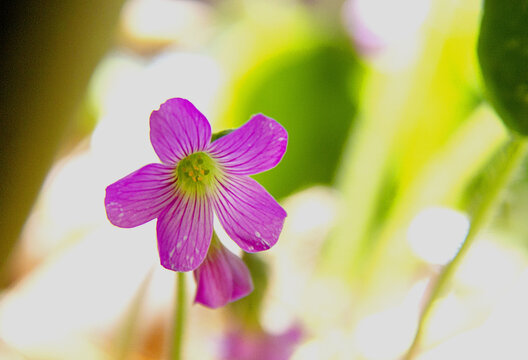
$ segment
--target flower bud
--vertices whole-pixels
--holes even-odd
[[[214,232],[212,240],[206,257],[202,264],[193,272],[197,287],[195,302],[211,308],[216,308],[224,306],[228,303],[235,301],[249,294],[253,289],[253,283],[248,269],[242,260],[223,246]]]

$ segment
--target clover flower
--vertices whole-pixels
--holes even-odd
[[[260,328],[255,329],[243,328],[234,329],[228,332],[224,338],[222,343],[221,354],[221,359],[228,360],[285,360],[289,359],[303,338],[304,334],[301,326],[296,324],[279,334],[271,334]]]
[[[203,261],[208,251],[213,232],[213,211],[228,234],[245,252],[257,252],[268,249],[276,243],[283,226],[286,212],[264,188],[249,176],[271,169],[280,162],[287,148],[287,131],[274,120],[261,114],[255,115],[243,126],[211,143],[211,126],[206,118],[188,100],[178,98],[168,100],[150,115],[150,138],[153,148],[162,162],[145,166],[107,187],[105,201],[107,216],[111,223],[119,227],[128,228],[135,227],[157,218],[157,239],[160,262],[166,268],[179,272],[195,270]]]
[[[198,268],[193,273],[197,286],[195,302],[211,308],[216,308],[224,306],[228,303],[235,301],[249,294],[253,289],[253,284],[249,270],[243,261],[223,246],[213,231],[213,237],[206,258]]]

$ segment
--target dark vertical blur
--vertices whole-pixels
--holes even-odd
[[[0,2],[0,71],[1,75],[0,112],[0,272],[4,269],[9,255],[16,241],[45,176],[51,164],[64,131],[80,103],[92,71],[111,42],[123,0],[67,0],[18,0]]]

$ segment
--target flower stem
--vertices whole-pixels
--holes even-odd
[[[457,267],[474,240],[476,236],[489,219],[500,200],[502,192],[508,184],[513,174],[520,164],[528,144],[523,137],[514,137],[509,141],[504,150],[503,157],[499,159],[499,163],[490,176],[486,189],[474,210],[469,230],[465,240],[457,254],[449,264],[445,265],[432,287],[421,313],[414,339],[405,357],[406,360],[412,359],[418,350],[423,333],[430,316],[432,307],[435,301],[443,291],[453,275]]]
[[[178,360],[182,359],[183,348],[182,343],[184,331],[186,306],[185,305],[186,292],[185,289],[185,272],[178,272],[177,277],[177,282],[175,298],[174,317],[170,357],[171,360]]]

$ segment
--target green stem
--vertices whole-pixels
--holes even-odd
[[[506,187],[514,172],[518,167],[522,159],[526,149],[527,143],[524,138],[514,137],[510,141],[506,146],[504,156],[492,174],[485,192],[474,210],[470,227],[466,238],[459,251],[452,261],[445,266],[432,287],[431,291],[422,311],[414,339],[405,357],[408,360],[412,359],[418,350],[423,333],[430,316],[432,307],[436,300],[443,291],[478,233],[487,222],[499,202],[502,192]]]
[[[185,320],[185,314],[186,310],[185,301],[186,296],[185,285],[185,273],[181,272],[178,272],[177,277],[177,282],[175,298],[174,316],[174,320],[172,336],[170,359],[173,360],[179,360],[183,358],[182,355],[183,350],[182,348]]]

